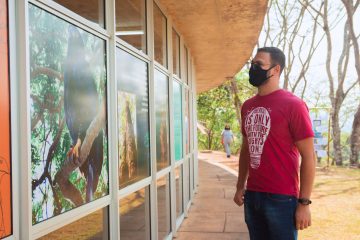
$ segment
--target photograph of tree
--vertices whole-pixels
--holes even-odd
[[[158,171],[170,165],[169,146],[169,117],[168,80],[167,76],[155,69],[154,77],[155,91],[155,101],[156,123],[156,151],[157,167],[157,171]]]
[[[10,98],[9,91],[10,93],[9,83],[8,40],[8,25],[7,2],[6,0],[0,0],[0,131],[1,135],[0,142],[0,239],[4,238],[12,234],[12,215],[11,202],[12,198],[11,187],[11,160],[10,115]]]
[[[117,48],[116,53],[117,64],[116,67],[117,71],[118,111],[118,122],[119,170],[119,189],[123,188],[135,182],[150,176],[150,143],[149,120],[148,69],[147,63],[141,60],[121,49]]]
[[[137,177],[137,150],[136,141],[137,135],[135,125],[136,127],[136,97],[134,94],[118,91],[118,111],[119,115],[118,128],[119,138],[118,142],[119,156],[120,161],[119,166],[119,182],[126,182]]]
[[[31,124],[31,159],[32,181],[32,222],[35,224],[102,197],[108,194],[108,144],[106,128],[106,42],[100,38],[93,35],[35,6],[30,4],[29,9],[29,40],[30,62],[30,102]]]

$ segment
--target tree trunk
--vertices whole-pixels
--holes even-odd
[[[208,134],[208,149],[211,150],[212,146],[212,137],[213,133],[212,135],[212,130],[209,130],[207,136]]]
[[[352,130],[350,138],[350,147],[351,151],[350,160],[350,165],[353,166],[360,166],[358,161],[359,161],[360,141],[360,104],[354,117],[353,125],[352,126]]]
[[[360,49],[358,39],[355,32],[354,26],[354,22],[353,18],[356,10],[360,3],[359,0],[356,1],[355,6],[352,0],[342,0],[346,10],[349,26],[349,31],[350,37],[352,41],[354,53],[355,63],[355,68],[357,73],[357,77],[358,77],[357,81],[360,85],[360,53],[359,55]],[[360,105],[359,103],[357,111],[354,117],[351,135],[350,138],[350,147],[351,151],[350,158],[350,165],[354,166],[358,165],[360,146]]]
[[[241,111],[242,103],[240,99],[239,98],[239,93],[237,85],[236,80],[235,78],[232,78],[230,82],[231,84],[231,90],[233,94],[234,98],[234,104],[236,112],[237,119],[239,124],[239,128],[241,132]]]
[[[341,166],[343,163],[342,155],[341,142],[341,129],[339,125],[339,107],[335,107],[337,108],[334,108],[332,113],[331,114],[332,124],[331,122],[332,128],[333,145],[334,153],[334,159],[337,166]]]

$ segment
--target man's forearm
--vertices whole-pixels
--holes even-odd
[[[239,169],[238,176],[237,189],[239,190],[244,189],[246,180],[247,180],[248,174],[248,169],[249,155],[248,148],[246,147],[242,147],[239,159]]]
[[[307,158],[303,158],[301,162],[300,173],[300,198],[310,198],[313,186],[314,179],[315,175],[315,159],[314,155],[313,157],[308,156]]]

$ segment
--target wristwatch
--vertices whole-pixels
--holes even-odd
[[[298,200],[298,204],[299,203],[303,205],[308,205],[312,203],[313,202],[309,199],[305,198],[299,198]]]

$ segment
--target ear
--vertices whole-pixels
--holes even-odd
[[[279,64],[278,64],[274,67],[274,71],[280,76],[281,70],[281,68]]]

